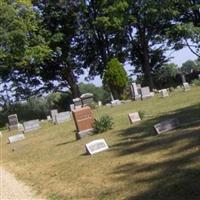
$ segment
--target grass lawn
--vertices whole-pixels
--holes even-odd
[[[164,98],[157,97],[143,101],[131,102],[114,108],[104,107],[94,111],[95,117],[101,116],[103,114],[108,114],[114,118],[114,128],[111,130],[102,134],[86,137],[78,141],[75,140],[75,126],[73,120],[69,122],[59,125],[55,125],[44,123],[39,131],[25,134],[26,139],[12,144],[7,144],[7,137],[13,133],[4,131],[2,141],[2,164],[10,171],[16,174],[17,177],[31,186],[41,195],[52,200],[84,199],[117,200],[123,199],[130,200],[200,200],[200,87],[193,87],[190,91],[186,92],[178,91],[170,93],[170,97]],[[156,122],[172,117],[177,117],[181,123],[181,127],[166,134],[156,135],[153,126]],[[86,143],[99,138],[104,138],[110,147],[109,150],[92,156],[86,155],[84,147]],[[128,113],[138,111],[143,110],[146,114],[143,121],[136,124],[130,124],[128,118]]]

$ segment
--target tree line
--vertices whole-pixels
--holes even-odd
[[[32,95],[58,91],[69,91],[73,98],[80,97],[80,90],[78,86],[78,77],[82,75],[86,69],[89,71],[88,79],[91,79],[97,75],[101,77],[106,86],[117,96],[121,93],[122,87],[128,80],[124,71],[120,66],[120,64],[130,63],[133,68],[133,74],[138,76],[141,81],[142,85],[149,85],[151,89],[155,88],[160,79],[159,74],[169,61],[165,53],[170,50],[178,50],[187,46],[196,56],[200,57],[200,0],[136,0],[62,0],[58,1],[54,0],[6,0],[1,2],[0,11],[0,79],[4,92],[10,93],[14,94],[16,101],[23,100]],[[124,81],[118,81],[112,78],[113,70],[112,65],[119,66],[119,78]],[[108,72],[111,67],[110,74]]]

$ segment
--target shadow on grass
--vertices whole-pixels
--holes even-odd
[[[117,152],[120,156],[129,155],[129,154],[140,157],[144,157],[143,162],[131,162],[127,164],[121,165],[114,169],[113,174],[121,175],[115,181],[123,182],[127,187],[127,189],[132,195],[125,199],[130,200],[200,200],[200,104],[198,104],[193,106],[177,110],[171,113],[161,116],[146,120],[135,127],[129,128],[118,133],[122,136],[119,142],[113,146],[113,150]],[[163,120],[163,119],[174,118],[180,119],[181,127],[177,130],[170,132],[172,133],[155,136],[155,132],[153,129],[153,125]],[[135,194],[133,185],[139,185],[136,187],[145,187]],[[161,152],[157,160],[154,161],[154,155]],[[152,156],[150,160],[146,161],[147,156]]]
[[[74,143],[78,140],[72,140],[70,141],[65,142],[57,144],[56,145],[56,146],[60,146],[72,143]]]

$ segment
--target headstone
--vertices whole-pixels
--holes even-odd
[[[95,140],[91,142],[86,144],[85,147],[87,152],[91,155],[104,151],[108,149],[108,146],[104,139],[98,139],[96,140]]]
[[[23,124],[24,128],[24,132],[26,133],[31,131],[38,130],[40,127],[39,121],[37,118],[36,120],[32,120],[24,122]]]
[[[190,90],[190,86],[189,83],[185,82],[184,84],[183,82],[183,87],[184,91],[189,91]]]
[[[155,129],[158,134],[160,134],[166,132],[167,132],[176,128],[179,126],[179,121],[176,119],[168,119],[170,120],[166,120],[159,123],[155,125],[154,126]]]
[[[168,90],[166,89],[162,89],[161,92],[160,92],[162,97],[168,97],[169,95]]]
[[[57,114],[56,113],[55,119],[55,123],[58,124],[68,121],[72,120],[71,119],[71,116],[69,111],[65,112],[61,112]]]
[[[98,101],[98,106],[101,107],[102,106],[102,102],[100,101]]]
[[[138,88],[136,83],[134,81],[131,85],[131,90],[132,96],[134,100],[138,100],[141,99],[141,93],[139,93],[140,89]]]
[[[150,98],[151,97],[150,88],[148,87],[142,87],[141,90],[142,99]]]
[[[182,81],[183,85],[186,81],[185,75],[183,74],[181,75]]]
[[[91,105],[93,102],[93,94],[89,93],[84,93],[86,94],[83,94],[80,96],[82,103],[83,106]]]
[[[51,111],[52,122],[55,123],[55,117],[58,112],[58,110],[56,109],[52,110]]]
[[[128,116],[131,123],[137,122],[142,120],[141,119],[140,116],[138,112],[133,112],[135,113],[129,113]]]
[[[8,137],[9,143],[12,143],[22,140],[26,139],[25,138],[24,134],[18,134]]]
[[[24,127],[23,124],[19,123],[18,124],[18,130],[20,131],[24,131]]]
[[[114,98],[112,94],[111,92],[110,96],[111,94],[111,102],[112,100],[113,102]]]
[[[52,119],[50,115],[47,116],[47,121],[52,121]]]
[[[9,130],[17,130],[18,128],[18,119],[17,114],[13,114],[8,116],[9,124]]]
[[[121,105],[121,101],[117,99],[118,100],[115,100],[111,101],[111,105],[112,107],[115,106]]]
[[[86,106],[86,107],[81,108],[77,110],[73,110],[72,112],[73,116],[77,131],[76,138],[79,139],[88,134],[90,134],[93,129],[93,125],[94,121],[93,115],[90,107]]]
[[[75,98],[77,99],[73,99],[74,107],[74,109],[80,109],[82,106],[82,102],[80,98]]]
[[[70,111],[74,110],[75,109],[75,105],[74,104],[70,104]]]

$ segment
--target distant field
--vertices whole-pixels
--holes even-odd
[[[178,91],[170,93],[170,97],[162,98],[158,96],[144,101],[131,102],[114,108],[102,107],[94,112],[95,118],[104,114],[108,114],[114,118],[114,128],[106,133],[86,137],[78,141],[75,140],[75,126],[73,120],[69,122],[59,125],[55,125],[48,123],[43,123],[42,128],[38,131],[25,134],[26,139],[22,141],[11,144],[7,144],[7,137],[13,133],[3,131],[2,146],[3,165],[10,171],[16,174],[17,177],[32,187],[41,195],[51,200],[76,200],[80,199],[119,200],[123,199],[130,200],[200,200],[200,87],[193,87],[190,91],[186,92]],[[162,135],[156,135],[153,126],[156,122],[173,117],[177,117],[181,123],[181,128]],[[84,144],[98,138],[104,138],[110,147],[109,150],[92,156],[85,155]],[[131,125],[127,117],[128,113],[142,110],[146,113],[143,121],[139,123]]]

